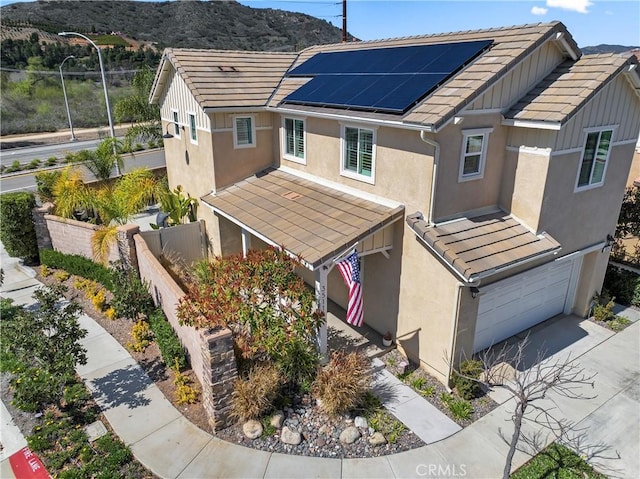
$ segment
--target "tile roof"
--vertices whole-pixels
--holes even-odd
[[[293,61],[297,58],[297,53],[185,49],[175,49],[169,48],[164,51],[163,57],[151,94],[151,102],[157,101],[167,79],[167,73],[170,65],[179,73],[202,108],[264,107]]]
[[[301,257],[315,268],[350,246],[403,216],[405,207],[399,206],[394,208],[363,199],[276,169],[268,169],[214,194],[205,195],[202,200],[220,214],[247,229],[255,231],[275,245],[283,246],[289,251]]]
[[[507,72],[542,44],[561,35],[565,46],[578,56],[580,51],[563,24],[559,22],[537,24],[361,42],[354,42],[310,47],[298,53],[248,52],[211,50],[166,49],[151,94],[151,102],[158,102],[171,65],[178,71],[202,107],[207,108],[260,107],[299,109],[293,105],[281,104],[283,98],[299,87],[305,79],[284,77],[288,69],[299,65],[317,53],[326,52],[483,40],[494,41],[489,50],[473,61],[405,114],[399,115],[305,106],[303,111],[398,122],[420,128],[439,129],[457,113],[493,85]]]
[[[513,266],[530,259],[555,252],[560,249],[560,244],[547,234],[536,235],[512,217],[502,212],[472,218],[463,218],[430,227],[419,212],[406,217],[407,223],[422,241],[439,257],[453,269],[469,281],[472,281],[479,276],[486,276],[505,268]]]
[[[585,55],[575,62],[567,61],[562,63],[531,91],[513,106],[505,115],[505,119],[515,121],[530,121],[555,123],[559,127],[568,121],[571,117],[624,69],[629,65],[638,63],[637,59],[629,53],[623,54],[603,54]]]

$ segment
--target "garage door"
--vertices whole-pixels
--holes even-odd
[[[547,319],[563,312],[569,289],[573,264],[572,260],[553,262],[490,285],[481,290],[474,345],[474,352],[484,349]]]

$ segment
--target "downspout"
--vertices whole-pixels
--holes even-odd
[[[420,137],[422,141],[434,147],[434,156],[432,173],[431,190],[429,201],[428,217],[427,221],[429,225],[433,225],[433,214],[434,208],[437,178],[437,169],[439,162],[440,151],[440,147],[439,143],[434,140],[430,139],[425,136],[426,131],[421,129],[420,133]]]
[[[446,381],[446,387],[449,392],[451,392],[450,382],[453,373],[455,358],[454,359],[459,318],[459,308],[462,288],[469,286],[470,285],[460,282],[456,282],[456,294],[454,294],[454,300],[453,317],[451,335],[451,351],[448,363],[448,371]]]

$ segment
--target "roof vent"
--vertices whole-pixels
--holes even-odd
[[[301,197],[302,197],[302,195],[296,192],[290,191],[282,195],[283,197],[288,199],[291,200],[296,200]]]

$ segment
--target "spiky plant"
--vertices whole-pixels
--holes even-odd
[[[91,197],[85,184],[81,172],[77,169],[73,168],[69,166],[61,171],[53,186],[52,190],[55,201],[55,211],[57,215],[67,218],[73,218],[73,214],[76,210],[88,207],[91,201]]]

